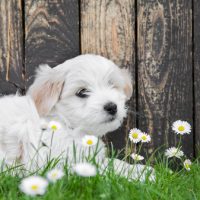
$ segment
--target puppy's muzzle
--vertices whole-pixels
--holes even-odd
[[[104,107],[104,110],[110,115],[114,116],[117,112],[117,105],[115,103],[111,102],[107,103]]]

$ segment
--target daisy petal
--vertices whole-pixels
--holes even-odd
[[[24,178],[21,182],[20,187],[19,185],[20,190],[26,194],[31,196],[42,195],[46,192],[46,189],[48,185],[48,182],[43,178],[39,176],[29,176],[31,177]]]
[[[134,128],[130,130],[129,134],[129,138],[133,143],[137,143],[141,141],[141,137],[142,133],[139,129],[135,128]]]
[[[57,168],[50,170],[47,174],[47,179],[51,182],[55,183],[56,181],[61,179],[64,175],[64,174],[63,170],[59,169],[55,169]]]
[[[143,143],[147,143],[151,141],[151,139],[150,135],[146,134],[147,133],[142,133],[141,138],[141,142]]]
[[[184,164],[185,169],[188,171],[190,171],[192,163],[189,159],[186,159],[183,164]]]
[[[143,160],[144,158],[144,157],[138,154],[133,153],[132,155],[131,153],[131,156],[134,160],[139,161]]]
[[[183,151],[182,151],[179,149],[175,147],[170,147],[172,148],[168,148],[165,152],[165,156],[169,158],[171,157],[175,157],[180,158],[184,155]]]
[[[82,138],[82,142],[83,146],[86,146],[87,147],[96,145],[98,141],[98,138],[96,136],[90,135],[86,135]]]
[[[48,128],[52,130],[53,131],[59,131],[57,130],[61,129],[61,127],[62,127],[60,123],[56,121],[50,121],[48,124]]]
[[[172,130],[176,133],[182,135],[186,134],[190,134],[191,132],[191,125],[186,121],[176,120],[178,121],[175,121],[172,125]]]

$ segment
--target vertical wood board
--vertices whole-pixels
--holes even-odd
[[[6,94],[15,93],[19,88],[19,92],[24,86],[23,62],[23,38],[22,15],[22,5],[20,0],[16,1],[12,0],[2,0],[0,3],[0,94]]]
[[[121,67],[128,68],[131,72],[133,76],[133,83],[134,93],[129,103],[130,110],[135,111],[136,102],[135,89],[135,22],[135,0],[129,0],[119,1],[115,0],[111,1],[107,0],[103,1],[83,0],[85,1],[81,1],[81,53],[90,53],[99,54],[108,58],[113,61]],[[125,147],[125,141],[128,137],[128,133],[131,128],[135,126],[135,117],[132,113],[128,113],[128,116],[122,127],[119,130],[112,133],[108,134],[108,139],[111,140],[116,148],[121,149]]]
[[[155,149],[164,144],[169,147],[173,146],[178,143],[178,138],[176,134],[172,132],[171,126],[173,122],[179,119],[188,121],[192,126],[193,122],[193,102],[192,61],[192,1],[177,0],[163,1],[165,0],[154,1],[138,0],[137,10],[138,10],[137,22],[138,50],[138,97],[139,104],[138,106],[139,112],[144,113],[145,117],[139,119],[139,126],[142,130],[151,134],[153,139],[153,142],[149,144],[147,149],[150,153]],[[183,149],[188,156],[193,156],[193,134],[183,136]]]
[[[79,5],[78,0],[52,0],[44,1],[30,0],[26,0],[25,3],[25,56],[26,78],[26,86],[28,87],[33,81],[33,76],[36,68],[41,64],[48,64],[52,67],[63,62],[68,59],[76,56],[80,53],[79,42]]]

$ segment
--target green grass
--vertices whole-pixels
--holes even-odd
[[[12,176],[12,170],[0,174],[0,199],[5,200],[26,200],[33,199],[56,200],[77,200],[81,199],[88,200],[130,200],[134,199],[149,200],[160,200],[164,199],[169,200],[183,200],[200,199],[200,165],[196,160],[192,166],[191,171],[187,171],[183,169],[177,170],[171,174],[169,169],[166,165],[165,161],[157,162],[154,166],[156,173],[156,182],[151,182],[147,181],[143,183],[136,181],[129,181],[125,178],[115,175],[112,170],[108,171],[105,176],[98,175],[94,177],[88,178],[79,177],[68,173],[67,169],[65,169],[66,174],[63,179],[54,184],[49,184],[46,194],[42,196],[32,197],[27,196],[21,192],[18,188],[21,178],[16,176]],[[42,174],[45,174],[44,170]]]

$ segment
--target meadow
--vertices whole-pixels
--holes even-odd
[[[181,139],[184,134],[190,134],[191,130],[191,126],[186,122],[178,120],[171,125],[173,130],[180,138],[179,143],[176,147],[168,148],[163,153],[158,151],[145,161],[144,157],[140,155],[143,143],[150,142],[151,138],[149,134],[143,133],[137,128],[130,130],[129,138],[129,142],[138,144],[138,151],[125,156],[130,161],[136,164],[142,162],[154,168],[155,178],[154,180],[149,180],[148,176],[144,181],[134,180],[129,177],[125,177],[115,173],[113,163],[114,153],[112,155],[106,171],[102,172],[97,164],[93,156],[92,159],[87,158],[87,165],[85,166],[80,163],[75,164],[74,170],[69,170],[69,166],[66,164],[60,169],[57,168],[58,159],[49,160],[46,166],[40,170],[35,172],[29,172],[23,173],[23,166],[10,166],[5,169],[5,167],[1,169],[0,178],[0,200],[29,200],[33,199],[56,200],[80,200],[141,200],[181,200],[200,199],[200,165],[198,157],[192,161],[187,158],[181,150]],[[97,139],[93,136],[87,136],[83,141],[86,148],[90,148],[97,143]],[[35,175],[37,177],[34,181]]]
[[[65,173],[63,178],[55,183],[49,184],[46,193],[41,196],[28,196],[19,190],[19,186],[21,178],[12,175],[14,168],[0,174],[0,199],[5,200],[24,200],[33,199],[56,200],[63,200],[68,199],[77,200],[81,199],[88,200],[114,200],[112,199],[121,200],[134,200],[139,199],[143,200],[145,199],[149,200],[164,199],[168,200],[171,199],[175,200],[196,199],[200,199],[200,166],[197,160],[193,163],[190,172],[183,169],[172,172],[163,161],[162,161],[155,164],[156,180],[154,183],[147,180],[143,182],[131,180],[131,181],[117,175],[116,176],[111,168],[104,176],[98,174],[93,177],[83,177],[71,174],[68,171],[66,167],[64,171]],[[41,176],[45,176],[47,169],[41,173]]]

